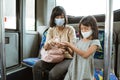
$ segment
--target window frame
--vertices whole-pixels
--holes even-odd
[[[19,0],[16,0],[16,29],[11,29],[5,28],[5,32],[19,32],[20,28],[19,30],[20,22],[19,20],[20,16],[20,5],[21,5]],[[35,2],[35,16],[34,14],[35,18],[34,16],[35,20],[35,24],[34,22],[35,26],[34,29],[35,27],[34,31],[36,31],[37,30],[36,25],[36,19],[37,15],[36,17],[37,8],[36,10],[37,6],[37,3],[36,2],[38,1],[34,0]],[[26,3],[26,0],[23,2]],[[24,14],[26,13],[24,12],[23,12]],[[25,9],[25,4],[24,7]],[[25,25],[24,27],[26,27]]]

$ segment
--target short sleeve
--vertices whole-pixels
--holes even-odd
[[[47,42],[53,38],[53,28],[49,28],[47,32],[46,38],[46,42]]]
[[[68,32],[69,36],[69,39],[70,43],[71,43],[75,44],[76,42],[76,38],[77,40],[75,30],[72,26],[69,26],[69,34]]]
[[[91,45],[97,45],[98,46],[98,50],[101,49],[102,49],[100,42],[97,38],[96,40],[92,40]]]

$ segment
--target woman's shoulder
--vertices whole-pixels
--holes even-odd
[[[52,30],[56,27],[49,27],[49,30]]]
[[[70,25],[66,25],[66,28],[72,28],[74,27]]]
[[[56,28],[57,27],[49,27],[48,31],[54,31]]]
[[[73,26],[70,25],[66,25],[66,29],[73,30],[75,30]]]

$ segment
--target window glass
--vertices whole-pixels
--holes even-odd
[[[66,11],[67,15],[77,16],[81,16],[92,15],[105,14],[106,12],[106,0],[56,0],[56,5],[58,6],[59,5],[64,7]],[[113,0],[113,10],[120,9],[120,4],[119,6],[120,0]]]
[[[26,0],[26,30],[35,30],[35,0]]]
[[[117,10],[120,9],[120,4],[119,6],[120,0],[113,0],[113,10]]]
[[[4,25],[5,29],[16,29],[16,0],[5,0],[5,5],[4,8],[5,6],[4,12],[5,10],[4,19]]]

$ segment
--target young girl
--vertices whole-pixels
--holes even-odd
[[[64,79],[65,80],[94,80],[94,61],[93,57],[95,52],[96,52],[97,49],[101,48],[100,41],[98,39],[98,31],[96,19],[92,16],[86,16],[88,17],[83,17],[80,22],[79,25],[79,29],[80,37],[81,37],[77,44],[77,46],[75,46],[72,44],[68,42],[62,42],[61,44],[65,45],[69,47],[73,50],[74,50],[75,53],[72,61],[69,67],[69,69]]]

